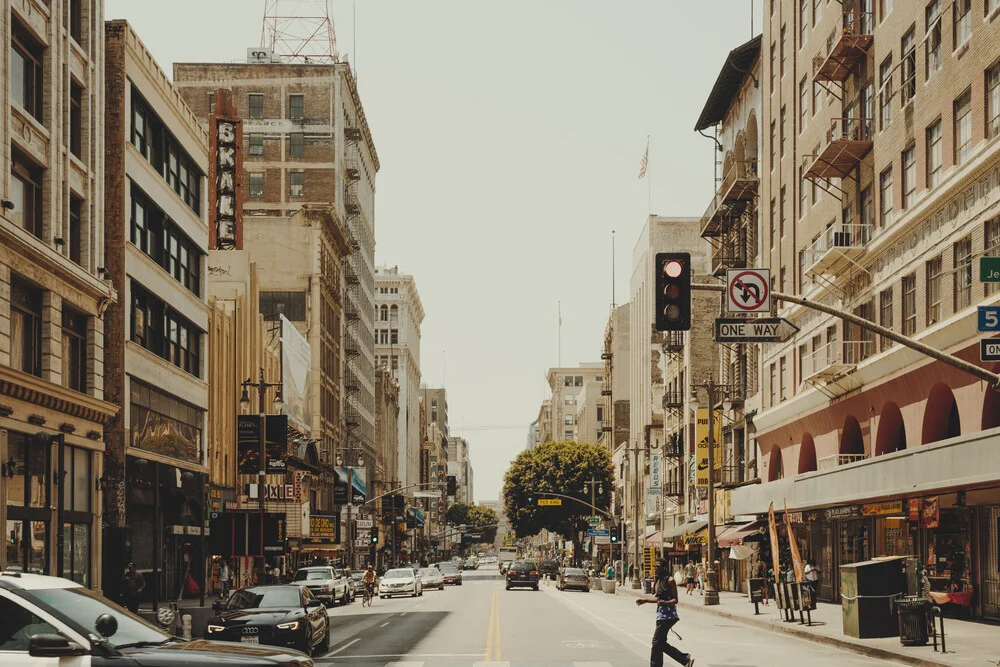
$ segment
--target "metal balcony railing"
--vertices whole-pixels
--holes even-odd
[[[872,136],[873,120],[867,117],[849,116],[831,119],[826,136],[826,142],[818,155],[813,156],[813,160],[804,174],[805,178],[818,178],[822,179],[845,178],[872,149]]]
[[[757,159],[749,159],[734,162],[726,172],[712,200],[701,219],[701,236],[714,236],[720,233],[724,226],[724,221],[738,218],[753,200],[759,184]]]
[[[837,454],[824,457],[818,459],[817,464],[817,470],[829,469],[863,460],[867,458],[865,454]]]
[[[723,276],[729,268],[749,268],[748,260],[749,256],[746,240],[741,238],[725,238],[719,240],[713,252],[712,263],[713,275]]]
[[[813,59],[814,79],[818,81],[829,81],[841,83],[847,78],[874,42],[872,33],[875,18],[873,12],[852,11],[843,12],[841,24],[834,32],[832,45],[827,56],[818,56]]]
[[[802,376],[805,382],[827,382],[844,376],[852,372],[858,363],[871,356],[873,348],[873,341],[868,340],[856,341],[831,342],[805,356],[803,362]]]
[[[662,492],[664,496],[671,497],[683,497],[684,493],[682,481],[677,481],[669,480],[662,483]]]
[[[667,353],[674,352],[678,352],[682,350],[685,344],[684,337],[684,332],[680,331],[669,331],[667,332],[663,332],[663,337],[661,345],[663,352]]]
[[[728,487],[739,486],[745,482],[744,468],[742,466],[730,465],[725,465],[714,471],[714,482],[721,487]]]
[[[852,224],[848,225],[834,225],[829,228],[807,248],[803,256],[803,266],[808,274],[837,274],[847,263],[855,263],[865,252],[874,232],[872,225]]]
[[[683,392],[671,391],[666,391],[663,397],[662,404],[665,409],[672,409],[683,408],[685,402]]]

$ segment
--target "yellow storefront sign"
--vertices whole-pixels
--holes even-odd
[[[708,486],[708,421],[709,414],[707,408],[701,408],[697,410],[696,432],[695,430],[697,468],[696,473],[696,485],[703,488]],[[714,466],[716,470],[720,470],[722,466],[721,445],[721,435],[722,415],[721,411],[716,411],[714,422],[714,439],[715,447]]]
[[[897,500],[878,503],[866,504],[862,506],[862,516],[874,516],[903,515],[903,505],[902,500]]]

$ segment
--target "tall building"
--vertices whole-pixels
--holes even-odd
[[[876,3],[868,0],[839,4],[782,1],[765,6],[762,124],[770,129],[769,146],[761,158],[762,266],[769,267],[779,287],[874,322],[910,338],[976,363],[981,356],[975,306],[999,302],[996,284],[981,281],[975,265],[1000,251],[1000,141],[1000,65],[997,61],[1000,27],[993,2]],[[1000,618],[1000,569],[995,548],[1000,512],[1000,459],[994,455],[1000,418],[1000,394],[972,376],[837,318],[787,303],[778,310],[801,329],[791,341],[762,347],[762,380],[753,418],[762,484],[732,491],[732,512],[760,515],[772,500],[786,499],[804,556],[815,557],[825,572],[879,555],[916,554],[927,563],[932,586],[975,589],[972,614]],[[829,577],[820,585],[820,599],[840,599],[839,578]]]
[[[577,439],[577,425],[578,401],[586,382],[604,382],[604,364],[600,362],[585,362],[576,367],[550,368],[547,373],[547,380],[551,393],[549,406],[551,410],[550,416],[545,419],[551,423],[550,437],[542,440],[572,441]]]
[[[456,478],[457,491],[454,499],[454,503],[471,505],[474,501],[473,476],[473,470],[469,454],[469,446],[468,441],[460,437],[448,437],[448,475]]]
[[[214,111],[216,88],[231,89],[236,113],[243,122],[243,221],[246,246],[261,269],[261,311],[271,319],[283,315],[308,336],[313,358],[313,410],[308,436],[318,440],[323,463],[363,458],[369,471],[375,468],[374,434],[375,383],[372,321],[374,309],[371,263],[374,256],[374,180],[379,164],[349,64],[301,64],[256,61],[245,63],[175,63],[173,81],[193,111],[204,120]],[[324,510],[332,506],[332,479],[324,473],[327,485],[318,501]]]
[[[430,388],[423,386],[420,390],[422,400],[425,406],[427,413],[428,424],[436,424],[440,433],[446,437],[449,435],[448,408],[446,393],[445,388]]]
[[[203,581],[205,557],[199,541],[189,539],[186,527],[204,525],[203,505],[208,479],[205,431],[209,396],[207,367],[209,307],[206,298],[205,260],[208,246],[206,175],[208,160],[208,135],[128,23],[120,20],[106,23],[105,130],[105,270],[118,289],[119,299],[105,315],[105,383],[107,395],[122,408],[105,433],[109,457],[122,462],[131,485],[145,486],[149,493],[134,493],[125,488],[125,522],[108,522],[114,528],[105,533],[104,573],[117,584],[125,565],[133,561],[145,577],[153,600],[165,600],[182,587],[188,568],[196,581]]]
[[[602,358],[604,362],[604,371],[601,394],[604,398],[604,413],[609,416],[602,425],[599,442],[611,452],[624,442],[628,443],[630,374],[629,357],[629,313],[630,305],[626,303],[613,309],[605,328]]]
[[[398,461],[395,479],[404,487],[420,482],[420,453],[424,435],[420,429],[420,328],[425,313],[412,275],[400,273],[398,267],[381,266],[375,269],[375,302],[373,309],[377,316],[374,338],[376,356],[380,365],[387,367],[399,384]]]
[[[104,336],[106,311],[113,302],[124,298],[124,287],[104,275],[104,37],[102,0],[92,0],[87,14],[70,11],[79,3],[1,2],[0,22],[9,44],[3,51],[3,125],[8,177],[0,215],[0,459],[4,460],[0,499],[0,523],[5,524],[6,548],[0,552],[0,567],[64,576],[94,589],[102,589],[101,565],[102,489],[124,483],[123,460],[105,465],[105,426],[119,411],[104,391]],[[65,491],[46,498],[47,485],[36,485],[34,473],[54,464],[59,457],[72,467]]]
[[[597,443],[601,436],[607,415],[604,398],[601,394],[603,384],[603,375],[602,381],[592,380],[585,381],[583,389],[577,397],[576,410],[576,434],[575,439],[580,442]]]

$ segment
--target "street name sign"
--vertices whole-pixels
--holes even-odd
[[[357,528],[362,529],[371,529],[374,523],[372,519],[357,519],[356,524]]]
[[[562,506],[562,500],[558,498],[538,498],[538,506]]]
[[[587,520],[589,525],[591,526],[595,526],[599,524],[600,522],[600,518],[598,517],[589,517]]]
[[[732,313],[754,313],[767,312],[771,311],[770,278],[770,269],[728,269],[727,274],[727,286],[726,290],[727,312]]]
[[[441,490],[419,490],[414,492],[413,496],[416,498],[441,498]]]
[[[610,537],[610,529],[588,529],[587,534],[592,537],[595,536],[605,536]]]
[[[1000,306],[978,306],[978,331],[983,332],[987,332],[1000,331]]]
[[[784,342],[793,336],[800,329],[784,318],[765,318],[751,319],[729,318],[716,318],[715,323],[715,341],[722,343],[765,343]]]
[[[611,540],[610,536],[594,536],[594,543],[598,545],[607,545],[611,544]]]
[[[980,257],[980,282],[1000,282],[1000,257]]]
[[[980,355],[981,361],[990,362],[1000,361],[1000,339],[985,339],[980,341]]]

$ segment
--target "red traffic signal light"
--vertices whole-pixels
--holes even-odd
[[[656,329],[660,331],[685,331],[691,329],[691,307],[690,300],[691,268],[690,253],[657,253],[655,259],[655,281],[656,285],[654,318]]]

